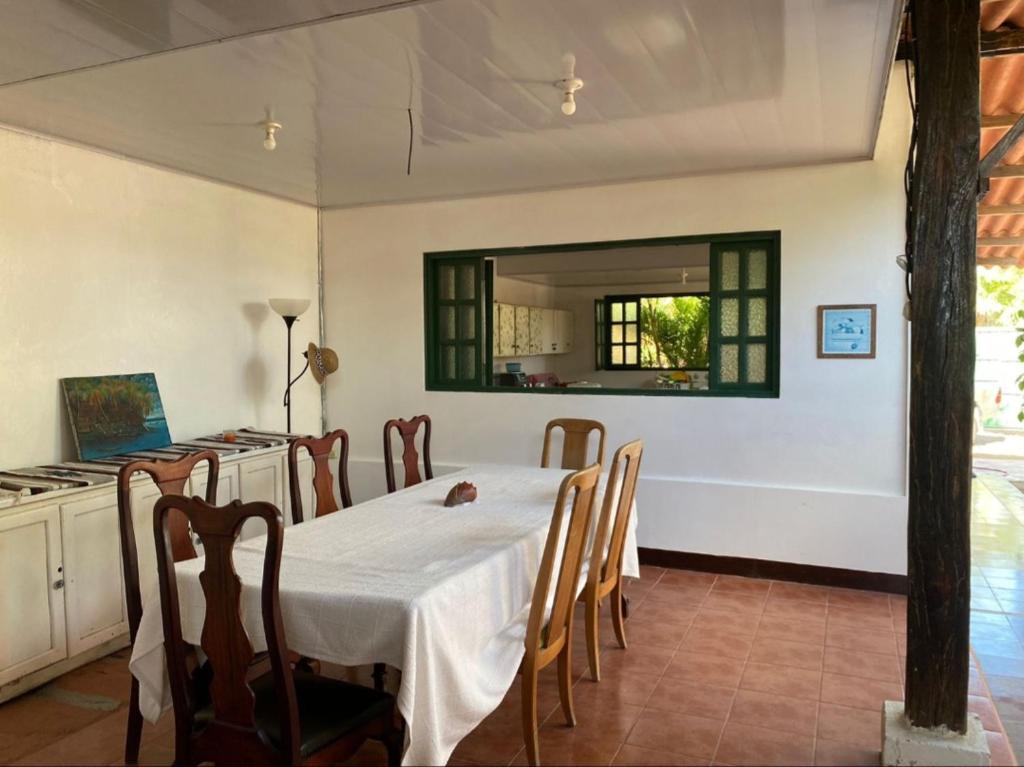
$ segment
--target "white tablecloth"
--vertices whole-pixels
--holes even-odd
[[[526,618],[553,506],[564,470],[482,464],[286,529],[279,587],[288,648],[305,656],[347,666],[382,662],[402,670],[397,704],[409,730],[406,764],[445,764],[457,743],[498,706],[515,678],[524,650]],[[140,708],[147,721],[156,721],[170,704],[158,595],[149,595],[129,667],[140,683]],[[259,604],[264,536],[238,544],[234,562],[242,583],[243,619],[256,651],[266,649]],[[176,566],[184,640],[199,645],[205,604],[198,578],[203,563],[199,558]],[[476,503],[453,508],[442,506],[449,487],[459,481],[472,481],[480,491]],[[633,513],[622,567],[625,575],[639,575]],[[595,498],[595,524],[602,497]]]

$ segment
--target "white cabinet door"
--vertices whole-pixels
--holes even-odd
[[[262,501],[271,503],[284,513],[284,501],[287,490],[285,476],[284,464],[279,454],[242,461],[239,466],[240,472],[240,497],[243,502]],[[264,521],[256,519],[246,522],[239,537],[243,539],[263,534],[267,531]]]
[[[532,355],[538,355],[546,353],[543,343],[543,309],[536,307],[529,307],[529,353]]]
[[[500,351],[501,346],[500,341],[501,334],[500,317],[500,304],[492,302],[491,310],[492,312],[492,356],[496,357],[501,356]]]
[[[498,356],[505,357],[515,356],[515,307],[508,304],[498,304],[498,310],[499,314],[498,325]]]
[[[315,499],[313,493],[313,461],[305,451],[300,451],[297,466],[299,478],[299,484],[304,520],[309,520],[313,518],[315,513]],[[288,472],[288,464],[287,453],[281,458],[284,481],[284,505],[281,507],[286,527],[292,523],[290,479]],[[338,504],[340,509],[340,498]]]
[[[564,310],[556,310],[556,333],[558,340],[559,348],[560,353],[568,353],[574,351],[574,316],[572,312]]]
[[[553,354],[560,353],[561,349],[559,340],[556,330],[556,317],[557,311],[553,309],[543,309],[541,321],[541,343],[544,354]]]
[[[61,542],[60,515],[56,506],[47,506],[36,510],[13,514],[0,518],[0,650],[0,686],[67,657],[67,638],[65,620]]]
[[[67,623],[68,653],[72,656],[128,632],[121,563],[118,511],[116,494],[112,492],[94,498],[60,504]],[[143,530],[137,530],[137,537],[143,537]],[[148,528],[152,540],[152,521]]]
[[[518,357],[529,354],[530,334],[530,311],[529,307],[523,306],[515,306],[515,339],[514,352]]]

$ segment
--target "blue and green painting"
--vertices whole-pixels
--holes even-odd
[[[156,449],[170,445],[171,440],[154,373],[131,374],[60,379],[80,460],[92,460],[135,451]]]

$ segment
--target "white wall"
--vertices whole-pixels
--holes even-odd
[[[184,439],[243,425],[284,430],[285,422],[281,400],[284,384],[285,324],[266,307],[266,298],[276,295],[314,298],[310,312],[295,328],[296,341],[317,340],[317,237],[315,209],[164,171],[20,133],[0,130],[0,330],[0,468],[14,468],[75,457],[58,381],[61,377],[155,371],[173,439]],[[304,379],[294,396],[293,427],[306,431],[319,431],[319,394],[313,382]]]
[[[875,159],[870,161],[483,198],[329,211],[324,216],[328,340],[341,354],[342,372],[328,383],[330,422],[350,430],[354,459],[380,461],[380,427],[387,418],[428,412],[434,420],[433,454],[438,463],[461,464],[492,460],[533,465],[539,458],[544,422],[555,416],[587,416],[605,421],[613,447],[635,436],[647,441],[638,503],[642,546],[899,573],[905,572],[906,326],[901,316],[903,282],[893,259],[903,250],[904,201],[901,179],[909,125],[898,76],[894,76]],[[435,251],[775,229],[782,231],[781,396],[777,399],[626,397],[613,395],[425,392],[424,383],[422,253]],[[874,361],[815,359],[816,305],[849,302],[878,303],[878,357]]]

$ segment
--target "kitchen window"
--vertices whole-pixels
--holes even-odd
[[[599,337],[595,338],[595,352],[606,370],[659,370],[670,371],[709,370],[709,329],[711,300],[708,292],[699,294],[606,296],[596,307],[598,325],[605,325]]]

